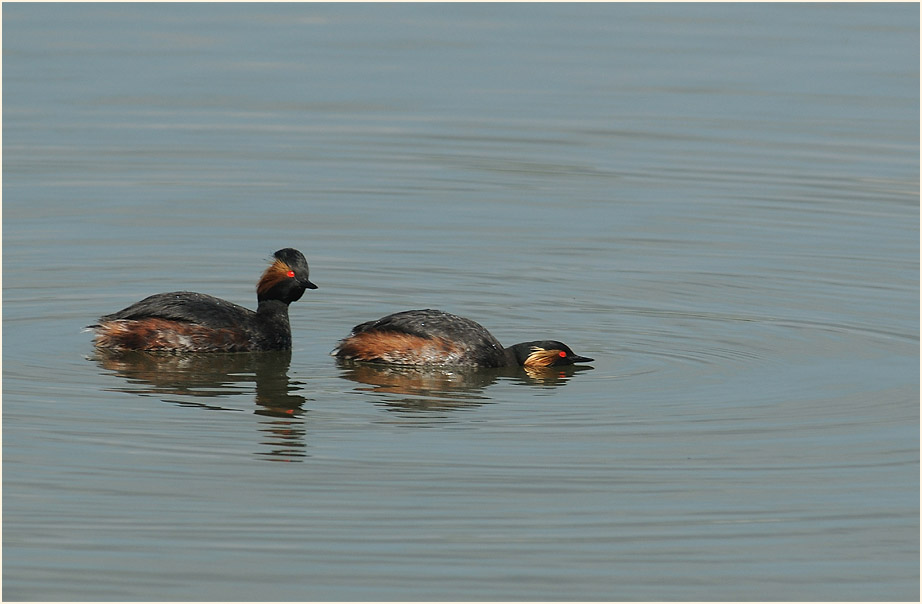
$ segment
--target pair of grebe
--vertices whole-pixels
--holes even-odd
[[[118,312],[104,316],[94,325],[96,346],[103,349],[184,352],[228,352],[290,350],[292,341],[288,313],[289,304],[300,299],[306,289],[318,288],[310,281],[308,264],[302,253],[291,247],[275,252],[273,262],[264,272],[257,285],[258,308],[255,312],[227,301],[208,295],[185,291],[157,294],[144,299]],[[481,325],[471,320],[441,311],[428,309],[399,312],[355,326],[349,336],[340,341],[332,353],[336,357],[358,361],[403,365],[501,367],[548,367],[593,361],[577,354],[562,342],[551,340],[525,342],[506,348]]]

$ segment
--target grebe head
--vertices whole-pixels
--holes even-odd
[[[285,248],[274,252],[275,261],[266,269],[257,285],[258,300],[261,302],[265,300],[278,300],[287,304],[300,299],[306,289],[318,289],[309,279],[309,269],[307,261],[301,252],[292,248]]]
[[[577,363],[585,363],[593,361],[594,359],[577,355],[566,345],[561,342],[552,340],[543,340],[520,343],[511,347],[513,354],[520,365],[527,367],[545,367],[571,365]]]

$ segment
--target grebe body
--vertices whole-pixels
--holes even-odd
[[[499,367],[547,367],[589,362],[593,359],[575,354],[567,345],[555,340],[540,340],[525,342],[506,348],[483,326],[469,319],[437,310],[426,309],[399,312],[355,326],[349,336],[342,340],[331,354],[339,358],[359,361],[403,365]]]
[[[183,291],[152,295],[120,311],[101,317],[98,323],[89,327],[96,332],[94,344],[99,348],[118,350],[139,350],[185,352],[229,352],[289,350],[292,342],[288,312],[289,304],[300,299],[306,289],[318,288],[309,279],[309,267],[302,253],[292,248],[286,248],[275,252],[273,262],[263,274],[257,285],[258,308],[255,312],[231,302],[205,294]]]

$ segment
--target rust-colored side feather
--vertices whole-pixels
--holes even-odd
[[[336,355],[343,358],[364,361],[372,361],[410,365],[437,365],[455,363],[459,361],[463,351],[451,342],[440,338],[426,338],[405,333],[381,331],[370,331],[355,334],[343,340],[337,348]]]
[[[137,320],[117,320],[101,322],[96,328],[95,345],[100,348],[119,350],[225,351],[240,351],[247,350],[250,344],[245,335],[226,328],[216,329],[185,322],[168,320],[155,317]]]

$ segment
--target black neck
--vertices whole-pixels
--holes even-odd
[[[258,306],[255,319],[258,328],[258,337],[263,340],[264,349],[283,350],[291,348],[291,334],[287,303],[277,300],[261,300]]]
[[[258,302],[257,313],[263,315],[282,315],[287,317],[289,304],[280,300],[272,299],[263,299]]]
[[[517,344],[512,346],[504,348],[504,352],[506,359],[506,366],[523,366],[524,362],[530,352],[525,348],[526,344]]]

